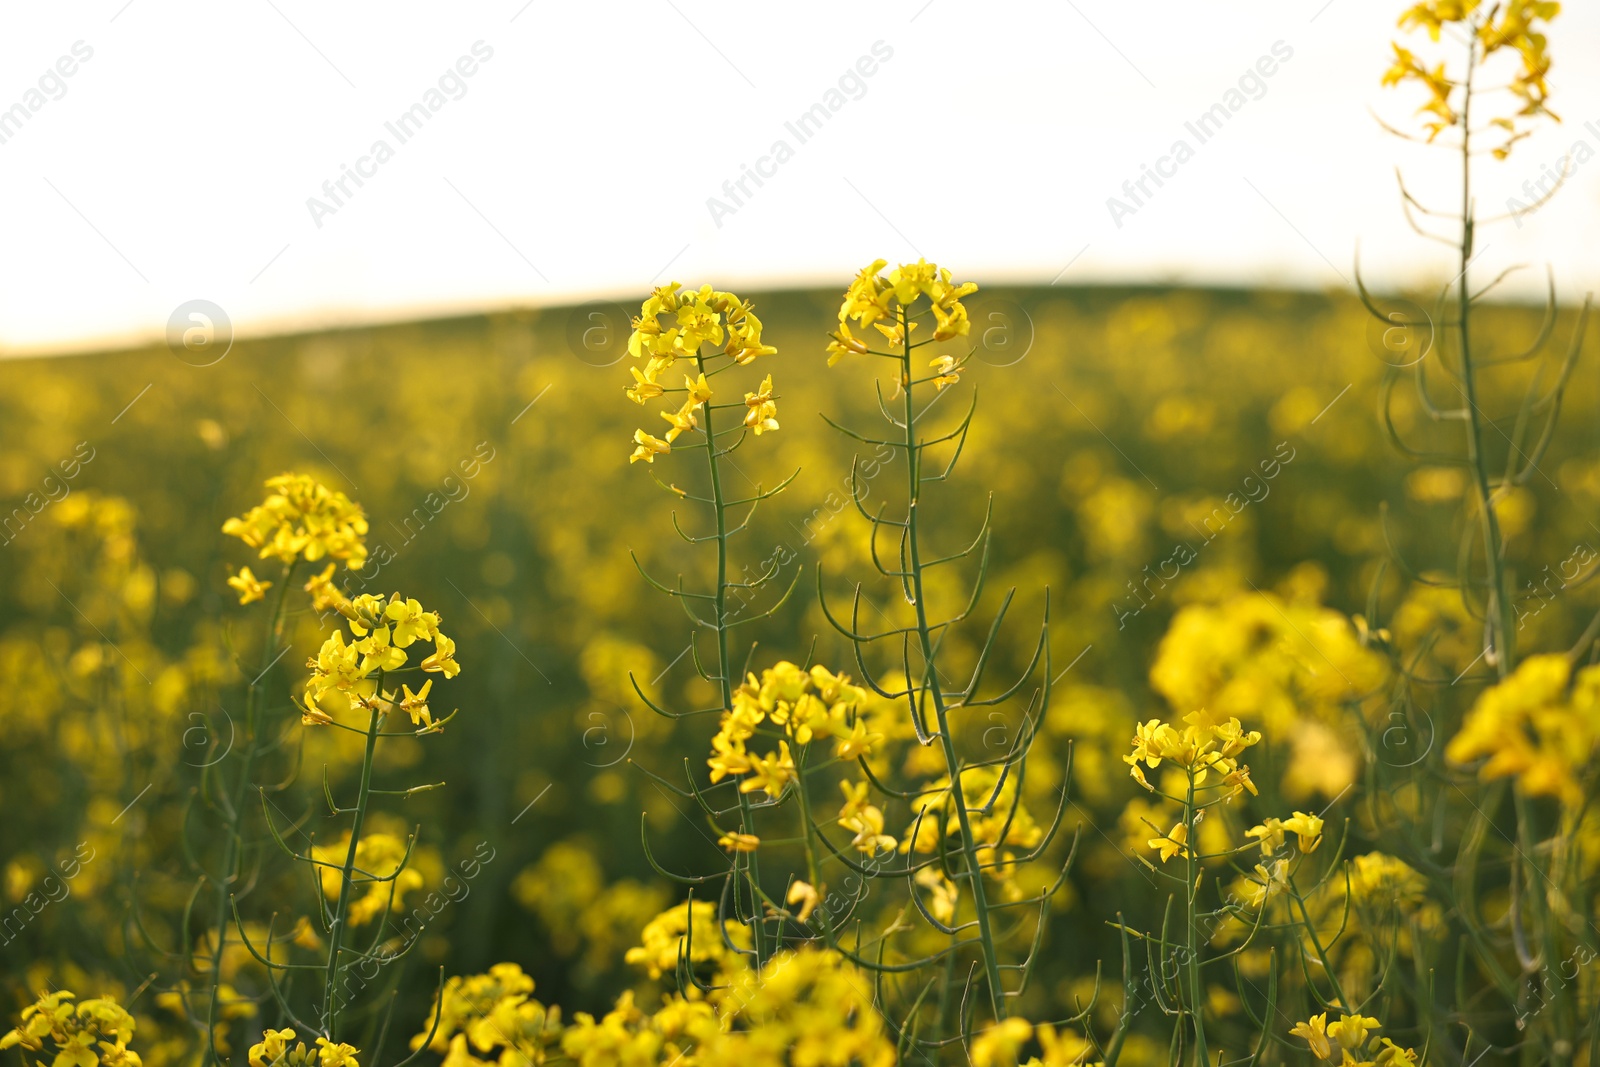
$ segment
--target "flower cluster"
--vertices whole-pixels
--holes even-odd
[[[1236,758],[1245,750],[1261,741],[1261,731],[1245,731],[1237,718],[1229,717],[1225,720],[1204,711],[1196,711],[1184,717],[1185,726],[1181,731],[1169,724],[1153,718],[1136,726],[1131,753],[1123,756],[1133,778],[1149,791],[1157,792],[1146,778],[1145,769],[1157,769],[1164,761],[1171,762],[1188,774],[1197,789],[1205,785],[1214,773],[1230,797],[1247,791],[1255,795],[1257,791],[1250,777],[1249,768]]]
[[[715,1008],[710,1003],[672,996],[651,1016],[636,1006],[632,990],[620,996],[613,1009],[597,1021],[590,1013],[578,1012],[561,1040],[562,1051],[583,1067],[609,1067],[614,1064],[639,1065],[670,1064],[692,1067],[710,1062],[711,1051],[721,1047],[726,1037]]]
[[[1033,850],[1043,838],[1043,829],[1037,825],[1018,793],[1019,776],[1015,768],[1007,770],[997,766],[970,767],[960,772],[961,789],[974,843],[974,854],[986,875],[1003,883],[1007,896],[1020,897],[1015,881],[1015,849]],[[943,777],[910,802],[913,818],[900,851],[912,853],[954,850],[961,828],[949,777]],[[937,901],[953,896],[953,887],[931,878],[923,883],[933,890]]]
[[[303,1042],[297,1042],[291,1047],[289,1043],[296,1041],[296,1031],[292,1029],[269,1030],[263,1032],[263,1041],[250,1047],[248,1059],[251,1067],[358,1067],[357,1048],[345,1043],[336,1043],[319,1035],[315,1040],[315,1048],[309,1051]]]
[[[1150,674],[1151,685],[1175,707],[1208,707],[1227,715],[1254,718],[1276,735],[1294,731],[1304,712],[1342,714],[1341,705],[1360,700],[1385,687],[1389,676],[1384,656],[1361,643],[1357,629],[1342,613],[1322,606],[1309,596],[1246,591],[1226,596],[1215,603],[1188,604],[1175,615],[1161,641]]]
[[[362,837],[357,847],[354,866],[357,878],[368,883],[365,894],[350,901],[347,920],[350,926],[358,926],[386,915],[391,908],[401,909],[406,893],[421,888],[424,880],[420,872],[404,865],[410,860],[408,843],[388,833],[368,833]],[[337,844],[313,846],[311,853],[317,864],[324,894],[331,900],[338,900],[342,884],[342,866],[348,853],[350,836],[347,832]]]
[[[680,282],[657,288],[643,303],[629,340],[629,354],[635,359],[645,359],[644,366],[630,368],[635,383],[626,389],[627,397],[640,405],[669,393],[683,392],[684,400],[677,409],[659,412],[669,427],[661,439],[643,429],[636,430],[630,463],[642,460],[652,464],[657,455],[670,453],[672,445],[682,433],[699,427],[701,411],[713,396],[705,368],[717,354],[732,360],[730,365],[747,365],[777,349],[762,342],[762,324],[749,303],[731,293],[714,291],[708,283],[697,290],[680,291]],[[760,433],[778,428],[770,374],[757,393],[747,393],[745,425]],[[696,375],[685,375],[682,390],[666,385],[662,376],[680,360],[694,362]],[[722,351],[708,356],[701,352],[704,345],[718,346]]]
[[[1262,823],[1246,831],[1246,836],[1257,839],[1263,856],[1270,859],[1284,851],[1287,833],[1296,834],[1298,848],[1302,854],[1310,854],[1321,844],[1324,822],[1319,816],[1295,811],[1290,819],[1268,818]]]
[[[805,947],[797,951],[779,953],[766,962],[757,978],[724,1007],[725,1019],[734,1029],[714,1063],[724,1064],[794,1063],[833,1067],[890,1067],[898,1061],[888,1028],[874,1006],[874,981],[834,951]]]
[[[1149,673],[1151,685],[1175,709],[1207,708],[1216,716],[1235,716],[1285,740],[1292,750],[1281,783],[1285,796],[1298,800],[1316,793],[1332,799],[1351,785],[1360,769],[1360,741],[1351,723],[1350,707],[1357,704],[1376,717],[1382,708],[1374,696],[1384,691],[1390,679],[1390,666],[1384,654],[1362,642],[1358,629],[1346,615],[1321,605],[1308,587],[1281,593],[1249,590],[1220,596],[1214,603],[1191,603],[1177,611],[1160,643]],[[1320,583],[1317,575],[1306,573],[1300,583],[1311,588]]]
[[[841,760],[852,760],[872,754],[873,746],[883,741],[883,734],[870,731],[862,714],[867,700],[866,691],[850,683],[848,675],[834,674],[818,664],[808,671],[789,661],[781,661],[758,678],[752,673],[733,695],[732,708],[723,713],[718,733],[712,738],[712,756],[707,760],[713,784],[729,776],[738,776],[740,792],[764,790],[776,798],[795,777],[796,769],[789,742],[804,745],[820,739],[835,738],[834,755]],[[764,723],[783,731],[777,749],[760,756],[746,747]]]
[[[1481,695],[1444,751],[1448,759],[1463,764],[1487,757],[1478,772],[1483,780],[1512,777],[1527,795],[1558,797],[1573,811],[1584,807],[1585,795],[1581,780],[1600,741],[1600,666],[1585,667],[1574,674],[1565,654],[1529,656],[1511,676]]]
[[[561,1039],[561,1050],[583,1067],[666,1064],[682,1067],[731,1067],[786,1063],[833,1067],[893,1067],[896,1052],[885,1022],[873,1006],[873,982],[835,952],[808,947],[776,954],[758,972],[744,971],[710,1001],[673,995],[652,1015],[637,1007],[631,992],[622,994],[613,1010],[600,1019],[579,1012]]]
[[[1243,875],[1232,884],[1231,896],[1257,908],[1289,887],[1290,858],[1287,852],[1288,835],[1294,834],[1300,855],[1307,855],[1321,846],[1324,821],[1318,816],[1296,811],[1290,819],[1267,818],[1264,822],[1245,831],[1245,836],[1256,840],[1261,850],[1262,860],[1254,865],[1254,875]]]
[[[1403,12],[1398,25],[1405,30],[1425,29],[1432,41],[1438,43],[1445,26],[1460,25],[1473,38],[1472,47],[1482,49],[1476,62],[1484,62],[1501,50],[1513,51],[1520,61],[1506,89],[1522,104],[1514,115],[1495,117],[1490,124],[1504,132],[1505,141],[1493,151],[1498,158],[1506,158],[1513,144],[1527,136],[1529,131],[1518,128],[1516,120],[1549,115],[1547,78],[1550,67],[1546,37],[1539,26],[1558,16],[1561,5],[1555,0],[1511,0],[1491,6],[1486,15],[1480,12],[1480,0],[1424,0]],[[1418,112],[1431,116],[1423,122],[1430,141],[1461,122],[1460,107],[1452,97],[1465,84],[1448,75],[1444,62],[1430,68],[1413,53],[1398,43],[1392,44],[1396,58],[1382,80],[1387,87],[1416,81],[1429,96]]]
[[[398,710],[409,715],[413,725],[431,731],[443,724],[434,721],[427,703],[433,680],[429,679],[416,693],[406,684],[399,695],[390,690],[378,695],[376,674],[396,671],[408,663],[407,649],[420,640],[432,642],[433,652],[419,662],[420,670],[452,678],[459,674],[454,641],[441,632],[439,614],[424,610],[418,601],[393,594],[388,601],[369,593],[339,604],[353,638],[349,643],[338,629],[325,640],[317,655],[306,662],[312,673],[306,682],[302,710],[305,725],[325,725],[350,708],[376,709],[385,714]]]
[[[708,963],[720,968],[732,965],[736,956],[726,947],[730,943],[740,949],[747,949],[751,941],[748,928],[731,920],[722,923],[723,931],[717,929],[717,904],[705,901],[683,903],[661,913],[646,924],[641,933],[641,944],[628,950],[625,956],[626,963],[642,966],[652,979],[675,972],[692,924],[692,935],[688,937],[691,965]]]
[[[1289,1033],[1306,1040],[1313,1055],[1321,1061],[1340,1064],[1344,1067],[1403,1067],[1417,1062],[1417,1052],[1397,1045],[1390,1039],[1373,1036],[1368,1042],[1370,1032],[1380,1027],[1378,1019],[1359,1015],[1347,1015],[1332,1024],[1327,1022],[1327,1013],[1322,1013],[1295,1025]]]
[[[311,563],[325,557],[346,562],[349,567],[360,567],[368,556],[364,539],[369,527],[362,509],[343,493],[331,489],[307,475],[287,473],[265,481],[269,494],[264,501],[241,516],[226,520],[221,532],[239,538],[248,546],[259,549],[260,558],[275,558],[287,565],[302,558]]]
[[[881,852],[894,850],[899,844],[896,838],[884,833],[885,821],[883,811],[868,801],[869,782],[853,783],[846,781],[839,783],[845,799],[837,818],[837,825],[854,834],[851,844],[862,854],[872,856]]]
[[[442,1067],[486,1067],[497,1062],[505,1067],[544,1063],[547,1049],[560,1038],[560,1008],[546,1006],[531,996],[536,984],[515,963],[499,963],[484,974],[449,979],[429,1014],[430,1027],[436,1014],[438,1021],[430,1039],[427,1030],[412,1037],[411,1048],[418,1049],[426,1041],[431,1052],[444,1054]],[[501,1048],[498,1058],[486,1055]]]
[[[904,346],[920,324],[913,319],[930,311],[935,321],[934,342],[968,335],[970,323],[962,298],[978,290],[975,282],[954,283],[949,270],[919,259],[916,264],[902,264],[886,276],[880,273],[888,263],[880,258],[861,271],[846,291],[837,317],[840,325],[827,349],[831,367],[847,354],[864,354],[871,351],[866,342],[851,333],[850,321],[877,329],[892,346]],[[941,370],[933,379],[940,389],[959,380],[961,362],[952,356],[941,356],[929,364]],[[920,298],[929,300],[929,308],[915,313],[912,308]]]
[[[1043,1055],[1031,1057],[1022,1067],[1101,1067],[1100,1061],[1089,1061],[1095,1050],[1093,1045],[1077,1032],[1066,1029],[1058,1030],[1050,1024],[1034,1025],[1019,1017],[1012,1017],[992,1025],[973,1039],[970,1052],[971,1067],[1017,1067],[1024,1046],[1032,1039],[1036,1039]]]
[[[1349,872],[1349,891],[1351,899],[1358,907],[1373,906],[1396,910],[1409,915],[1426,902],[1427,883],[1423,875],[1400,859],[1380,852],[1374,852],[1354,857]]]
[[[114,999],[106,996],[77,1002],[74,993],[63,990],[42,995],[36,1002],[22,1009],[20,1026],[0,1036],[0,1051],[16,1046],[35,1053],[54,1052],[52,1067],[141,1067],[140,1056],[128,1047],[135,1028],[134,1018]]]

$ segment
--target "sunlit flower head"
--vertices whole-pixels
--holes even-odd
[[[924,324],[916,320],[930,316],[934,321],[933,341],[942,341],[968,335],[969,315],[960,300],[978,289],[975,282],[954,283],[949,270],[919,259],[916,264],[903,264],[883,275],[887,261],[878,259],[862,270],[846,290],[838,314],[839,327],[828,346],[830,367],[846,355],[871,353],[871,346],[851,332],[850,323],[875,328],[893,349],[906,346],[910,334]],[[938,379],[940,389],[956,380],[947,364]]]
[[[276,558],[287,564],[302,558],[311,563],[326,557],[346,562],[349,567],[360,567],[366,558],[365,536],[369,526],[361,508],[342,493],[331,489],[307,475],[289,473],[266,480],[267,498],[242,516],[226,520],[221,532],[241,539],[248,546],[258,549],[260,558]]]
[[[685,291],[678,282],[655,289],[642,305],[629,340],[629,354],[643,365],[629,368],[633,383],[625,389],[628,398],[641,405],[671,393],[684,396],[680,407],[659,412],[669,427],[661,439],[642,429],[636,432],[630,461],[653,463],[657,455],[667,455],[681,435],[700,429],[714,390],[707,377],[735,366],[744,366],[777,351],[762,340],[762,324],[750,303],[731,293],[715,291],[710,285]],[[762,388],[767,395],[752,411],[760,410],[760,415],[744,424],[758,434],[777,428],[769,375]],[[694,363],[694,376],[686,376],[683,389],[669,385],[665,373],[681,360]]]
[[[432,643],[432,651],[416,665],[422,672],[442,674],[447,680],[459,674],[454,641],[441,631],[439,614],[397,593],[386,599],[369,593],[335,603],[350,632],[348,641],[344,630],[336,629],[307,663],[312,672],[304,687],[301,718],[306,725],[326,725],[353,708],[385,714],[402,711],[424,732],[434,732],[443,725],[434,718],[427,703],[433,680],[426,680],[417,692],[405,684],[399,693],[378,690],[380,674],[401,669],[409,663],[412,649],[418,642]]]
[[[1434,44],[1440,43],[1447,30],[1458,30],[1449,37],[1463,40],[1472,51],[1470,70],[1495,68],[1497,55],[1512,57],[1500,70],[1515,109],[1491,116],[1486,124],[1499,132],[1502,139],[1492,152],[1503,160],[1516,142],[1530,135],[1530,122],[1542,116],[1558,118],[1548,109],[1550,60],[1543,26],[1559,15],[1562,6],[1555,0],[1510,0],[1485,6],[1478,0],[1423,0],[1407,9],[1398,20],[1402,31],[1424,30]],[[1385,87],[1415,83],[1427,93],[1419,109],[1429,142],[1462,123],[1469,87],[1462,72],[1448,70],[1445,61],[1429,63],[1399,43],[1393,43],[1394,60],[1382,79]],[[1473,93],[1483,92],[1482,86],[1474,86]]]

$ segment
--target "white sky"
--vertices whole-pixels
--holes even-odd
[[[200,297],[224,307],[241,333],[570,300],[598,294],[634,297],[670,278],[745,287],[843,283],[871,258],[930,258],[980,282],[1170,281],[1345,286],[1357,242],[1376,282],[1449,277],[1448,253],[1409,234],[1397,208],[1392,167],[1403,162],[1415,193],[1451,208],[1457,195],[1446,154],[1421,152],[1379,132],[1367,108],[1405,124],[1417,99],[1378,88],[1400,0],[1157,0],[1134,4],[958,2],[953,0],[731,4],[700,0],[647,0],[626,4],[509,0],[452,4],[99,0],[0,6],[0,111],[19,101],[80,40],[94,53],[0,149],[0,194],[7,209],[0,252],[0,353],[65,350],[161,336],[175,307]],[[1521,145],[1509,163],[1484,167],[1481,205],[1488,212],[1582,139],[1600,152],[1600,65],[1600,8],[1574,2],[1554,28],[1553,104],[1566,120]],[[1483,274],[1521,260],[1553,264],[1567,298],[1600,285],[1600,158],[1580,167],[1555,205],[1484,237]],[[1252,100],[1119,229],[1105,203],[1185,131],[1279,40],[1294,51]],[[480,41],[493,54],[406,144],[386,129]],[[806,144],[784,127],[825,95],[878,41],[893,54]],[[734,213],[715,221],[705,202],[783,138],[794,152]],[[394,153],[318,227],[306,203],[382,138]]]

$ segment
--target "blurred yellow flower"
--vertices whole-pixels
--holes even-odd
[[[973,1039],[970,1050],[971,1067],[1016,1067],[1021,1049],[1033,1036],[1033,1025],[1022,1018],[1012,1017],[991,1025]]]
[[[239,604],[244,605],[263,599],[264,591],[272,586],[273,582],[257,580],[250,567],[246,566],[241,568],[237,574],[227,579],[227,584],[240,594]]]
[[[388,915],[392,909],[403,910],[405,895],[424,886],[424,876],[410,865],[410,844],[390,834],[378,832],[365,833],[357,844],[354,866],[359,886],[365,884],[365,892],[351,901],[347,919],[351,926],[360,926]],[[339,841],[329,845],[316,845],[311,850],[325,895],[331,900],[338,900],[343,882],[343,866],[349,851],[350,835],[347,831]]]
[[[1469,763],[1487,757],[1477,772],[1484,781],[1512,776],[1527,795],[1556,797],[1575,811],[1586,805],[1582,778],[1600,744],[1600,666],[1587,666],[1574,674],[1566,654],[1528,656],[1510,677],[1484,692],[1469,711],[1460,729],[1445,747],[1445,756],[1455,763]]]
[[[369,527],[361,507],[351,502],[342,492],[334,491],[309,476],[290,473],[268,479],[265,484],[270,492],[264,502],[240,517],[227,519],[222,528],[223,533],[240,538],[246,545],[259,549],[260,558],[274,557],[287,564],[302,558],[312,563],[325,557],[345,561],[348,567],[359,567],[366,559],[367,551],[364,539]]]
[[[790,886],[785,898],[785,903],[789,905],[800,904],[801,908],[795,916],[796,921],[805,924],[820,901],[820,891],[808,882],[796,879]]]
[[[54,1051],[53,1067],[141,1067],[141,1058],[128,1045],[135,1029],[135,1019],[112,997],[93,998],[74,1003],[76,996],[72,991],[58,990],[44,995],[21,1011],[21,1025],[0,1036],[0,1050],[16,1047],[37,1053]]]
[[[729,832],[719,837],[717,844],[730,853],[752,853],[758,850],[760,843],[760,838],[752,834]]]

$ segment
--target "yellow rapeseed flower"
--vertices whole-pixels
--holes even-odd
[[[772,394],[773,382],[770,374],[765,377],[757,392],[747,392],[744,397],[747,411],[744,421],[744,425],[753,429],[757,437],[765,431],[780,429],[776,416],[776,404]]]
[[[683,290],[679,282],[655,289],[643,303],[629,340],[629,354],[645,363],[629,369],[634,383],[625,389],[627,397],[640,405],[678,389],[668,389],[661,376],[682,359],[697,364],[697,376],[685,378],[685,400],[679,408],[658,413],[670,424],[663,440],[641,429],[636,432],[630,462],[654,463],[655,456],[669,454],[676,438],[700,426],[700,412],[714,394],[703,369],[714,359],[727,358],[731,365],[748,365],[760,357],[776,353],[776,348],[762,341],[762,324],[749,303],[731,293],[719,292],[706,285],[697,290]],[[778,428],[772,403],[770,375],[761,387],[765,395],[752,409],[753,418],[745,423],[760,432]],[[708,345],[721,351],[707,352]]]
[[[108,996],[78,1001],[72,991],[58,990],[44,995],[21,1011],[20,1026],[0,1035],[0,1050],[16,1047],[36,1053],[54,1052],[52,1067],[141,1067],[141,1058],[128,1045],[135,1029],[135,1019],[113,998]]]
[[[950,271],[920,259],[916,264],[902,264],[886,275],[881,273],[888,262],[879,258],[860,271],[844,293],[838,315],[839,327],[828,346],[830,367],[847,354],[868,352],[868,347],[851,333],[850,323],[877,328],[893,347],[906,343],[904,321],[930,310],[936,322],[933,340],[943,341],[968,335],[969,319],[961,299],[978,289],[976,283],[953,283]],[[958,380],[948,364],[936,380],[941,388]],[[913,332],[921,323],[910,321]]]
[[[237,574],[227,579],[227,584],[240,594],[239,604],[244,605],[263,599],[265,590],[272,586],[272,582],[258,580],[249,566],[241,567]]]
[[[1478,774],[1483,780],[1513,777],[1527,795],[1556,797],[1575,811],[1586,804],[1582,779],[1600,743],[1600,666],[1588,666],[1575,673],[1565,654],[1529,656],[1510,677],[1485,691],[1469,711],[1459,732],[1447,744],[1444,755],[1456,764],[1484,759]]]
[[[288,473],[265,481],[269,493],[265,500],[242,516],[226,520],[221,531],[241,539],[248,546],[259,549],[260,558],[274,557],[287,564],[301,558],[312,563],[325,557],[345,561],[350,568],[363,565],[367,552],[364,539],[369,527],[361,507],[340,492],[331,489],[307,475]]]
[[[1147,842],[1150,847],[1157,850],[1163,863],[1176,856],[1186,857],[1190,854],[1187,845],[1187,827],[1182,823],[1177,823],[1166,836],[1153,838]]]
[[[720,836],[717,842],[719,846],[731,853],[752,853],[758,850],[760,843],[760,839],[757,835],[734,832],[729,832]]]

